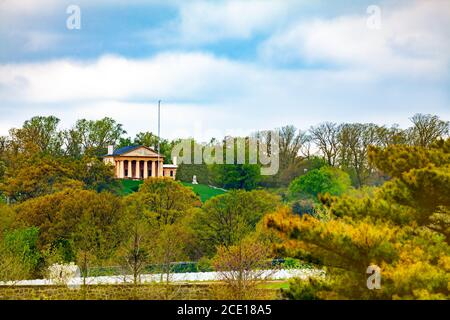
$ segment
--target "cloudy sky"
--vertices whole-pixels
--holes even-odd
[[[228,134],[246,134],[258,129],[268,129],[290,124],[305,129],[322,121],[347,122],[354,121],[407,126],[413,113],[432,113],[450,121],[450,0],[393,1],[257,0],[203,1],[85,0],[0,0],[0,134],[6,134],[9,128],[20,126],[25,120],[37,115],[55,115],[61,119],[61,127],[69,127],[79,118],[96,119],[109,116],[122,123],[131,136],[140,131],[156,131],[156,108],[158,99],[162,99],[162,135],[168,138],[193,136],[201,139]],[[78,5],[81,13],[81,29],[67,29],[68,5]]]

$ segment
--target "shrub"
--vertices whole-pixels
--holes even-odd
[[[292,209],[293,213],[303,216],[304,214],[313,215],[314,215],[315,211],[315,204],[313,200],[311,199],[300,199],[302,200],[295,201],[292,205]]]
[[[301,279],[297,278],[292,279],[289,283],[289,289],[281,289],[281,294],[284,299],[293,300],[320,300],[324,299],[323,292],[331,289],[331,285],[329,281],[321,278],[315,278],[311,277],[306,280]]]
[[[350,188],[351,182],[349,175],[345,172],[339,169],[332,167],[322,167],[322,168],[309,171],[308,173],[292,181],[289,187],[290,192],[293,194],[303,194],[316,197],[320,194],[328,193],[332,195],[340,195]]]

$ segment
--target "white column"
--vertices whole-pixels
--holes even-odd
[[[155,166],[156,162],[155,161],[151,161],[152,175],[152,177],[155,177],[156,175],[156,170]]]
[[[119,178],[123,179],[124,177],[124,162],[125,161],[121,160],[119,162]]]
[[[148,162],[146,159],[144,162],[144,179],[147,179],[148,177]]]
[[[162,177],[163,177],[163,163],[162,159],[159,163],[159,174],[160,172],[159,176]]]
[[[128,160],[128,177],[132,177],[132,164],[131,160]]]
[[[136,178],[140,179],[141,178],[140,173],[140,160],[137,160],[135,165],[136,171],[135,170],[136,174]]]

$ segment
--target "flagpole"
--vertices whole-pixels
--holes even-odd
[[[160,106],[161,100],[158,100],[158,138],[157,143],[158,161],[158,171],[156,176],[158,176],[159,178],[160,170],[160,151]]]

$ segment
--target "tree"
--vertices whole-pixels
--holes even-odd
[[[334,195],[340,195],[350,188],[351,182],[348,174],[341,170],[333,167],[326,166],[319,169],[315,169],[308,172],[304,175],[292,181],[289,187],[289,191],[293,194],[297,194],[302,193],[313,197],[317,197],[320,194],[328,193]]]
[[[276,209],[280,202],[279,197],[264,191],[252,191],[248,192],[239,190],[240,191],[230,191],[225,194],[214,197],[205,202],[201,211],[196,214],[193,220],[193,229],[196,232],[199,243],[199,247],[202,248],[206,255],[212,256],[215,252],[217,246],[223,246],[228,247],[238,243],[244,238],[255,230],[256,224],[259,222],[263,215]]]
[[[37,246],[37,242],[39,229],[35,227],[30,227],[28,228],[23,228],[7,231],[4,235],[1,243],[0,244],[0,267],[1,265],[0,276],[0,280],[14,280],[25,279],[37,275],[37,270],[42,258]]]
[[[130,137],[126,137],[126,138],[121,137],[119,140],[117,146],[116,144],[116,149],[119,149],[124,147],[138,145],[134,143]]]
[[[150,132],[139,132],[134,139],[134,145],[143,145],[152,148],[157,151],[158,149],[158,141],[159,143],[159,152],[165,157],[167,164],[172,162],[171,154],[172,148],[182,140],[178,140],[170,141],[159,137]]]
[[[157,220],[159,225],[167,225],[172,224],[189,213],[189,211],[201,205],[200,199],[195,194],[192,189],[184,186],[179,182],[175,181],[170,178],[147,178],[140,187],[138,192],[142,197],[146,209],[155,215],[155,219]]]
[[[268,246],[249,238],[230,247],[219,246],[215,257],[213,261],[213,265],[219,274],[219,278],[225,285],[220,287],[216,294],[216,298],[223,299],[234,299],[238,300],[255,299],[261,297],[261,293],[257,286],[264,282],[272,275],[269,270],[272,266],[269,258],[270,250]]]
[[[334,123],[329,122],[325,122],[317,126],[310,128],[311,138],[315,142],[317,146],[324,156],[326,160],[330,166],[335,166],[337,163],[337,159],[339,152],[340,145],[339,138],[341,127]]]
[[[172,284],[171,274],[173,273],[173,263],[185,257],[184,251],[185,247],[188,242],[189,233],[183,224],[177,221],[176,223],[168,225],[160,226],[158,232],[155,236],[155,240],[152,245],[152,261],[160,266],[161,266],[160,272],[161,276],[160,281],[164,286],[163,298],[167,300],[172,298],[176,295],[175,288]]]
[[[120,188],[120,182],[115,178],[114,171],[113,167],[94,157],[88,157],[86,156],[78,160],[70,163],[70,164],[74,169],[74,178],[79,181],[83,183],[85,188],[97,191],[97,192],[108,191],[115,193],[117,193]]]
[[[184,164],[184,163],[179,165],[176,174],[176,179],[180,181],[187,182],[192,182],[194,174],[195,175],[198,183],[203,184],[210,184],[210,179],[209,175],[210,175],[208,167],[206,164]]]
[[[53,116],[46,117],[36,116],[24,122],[23,127],[19,129],[12,129],[10,132],[12,147],[17,150],[28,155],[32,155],[36,153],[40,153],[50,155],[60,155],[63,142],[61,133],[57,129],[60,120]]]
[[[83,152],[90,156],[101,156],[106,154],[108,145],[115,145],[122,135],[126,133],[121,124],[110,118],[106,117],[95,121],[83,119],[77,121],[73,130],[77,132],[82,138],[76,141],[81,141]]]
[[[67,189],[56,193],[28,200],[15,207],[17,214],[17,224],[22,225],[39,227],[39,247],[47,248],[63,239],[70,241],[74,247],[75,253],[83,251],[94,253],[101,259],[109,258],[116,248],[121,236],[118,226],[118,221],[122,214],[122,204],[120,198],[106,192],[99,193],[90,190],[72,189]]]
[[[328,281],[321,278],[314,277],[310,277],[305,280],[297,278],[291,279],[288,289],[282,289],[281,293],[283,298],[290,300],[322,300],[321,293],[324,291],[330,291],[333,285]]]
[[[124,236],[124,240],[120,245],[117,256],[119,263],[123,266],[125,271],[132,273],[134,285],[140,283],[140,276],[147,263],[150,261],[151,250],[152,246],[150,244],[156,230],[148,213],[145,207],[145,203],[142,199],[142,195],[135,193],[128,196],[124,199],[124,213],[120,220],[120,226],[123,231]]]
[[[16,168],[8,168],[5,179],[0,185],[0,191],[2,192],[14,202],[21,202],[26,200],[60,191],[66,188],[81,188],[85,185],[81,182],[76,180],[74,168],[69,164],[52,157],[36,157],[38,156],[25,159],[18,164]]]
[[[428,148],[393,145],[387,148],[369,147],[369,156],[373,164],[393,178],[375,191],[366,195],[346,195],[339,197],[326,196],[321,199],[326,209],[323,219],[306,215],[301,218],[292,214],[288,209],[281,210],[276,214],[266,217],[265,225],[277,231],[286,239],[285,248],[294,256],[326,266],[329,279],[333,279],[333,287],[320,289],[320,296],[324,298],[389,299],[448,299],[450,294],[448,286],[450,271],[449,225],[450,203],[448,196],[450,183],[450,140],[435,143]],[[366,285],[368,276],[366,272],[369,265],[377,265],[381,269],[382,285],[380,290],[368,290]]]
[[[309,138],[306,133],[299,130],[297,132],[297,128],[293,126],[284,126],[278,130],[280,139],[279,145],[280,169],[286,168],[300,160],[299,155],[301,148],[305,145]]]
[[[217,186],[228,189],[237,189],[252,190],[256,188],[261,178],[260,169],[259,165],[251,164],[214,164],[211,168],[213,180]]]
[[[410,119],[414,126],[410,130],[410,139],[413,144],[419,146],[423,147],[427,147],[437,140],[441,138],[446,138],[449,134],[450,126],[450,122],[446,121],[440,120],[438,116],[427,115],[421,114],[416,114]]]
[[[304,157],[310,157],[309,151],[311,138],[304,132],[291,125],[289,126],[285,126],[276,130],[279,137],[279,168],[278,173],[274,175],[261,177],[261,185],[271,187],[287,186],[292,179],[299,175],[300,171],[299,168]],[[271,141],[272,135],[271,131],[266,134],[267,145]],[[264,132],[258,132],[256,135],[257,138],[264,138]]]
[[[339,162],[342,168],[346,169],[350,174],[357,187],[361,187],[367,183],[374,172],[374,169],[368,161],[368,148],[372,145],[378,145],[380,140],[378,135],[379,127],[373,124],[362,124],[357,123],[353,124],[344,124],[341,129],[339,135],[340,147],[341,145]]]
[[[74,128],[68,130],[64,130],[62,133],[64,145],[64,153],[65,155],[76,159],[76,158],[80,158],[83,154],[83,137],[82,132],[81,132]]]
[[[12,227],[15,217],[15,213],[11,206],[5,205],[7,204],[0,203],[0,238],[1,240],[3,233]]]

